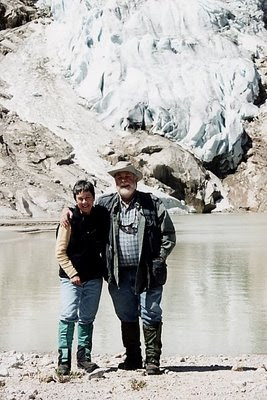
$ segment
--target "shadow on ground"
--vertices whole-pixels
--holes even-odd
[[[166,370],[174,372],[207,372],[211,371],[228,370],[232,370],[232,366],[213,365],[207,366],[197,366],[193,365],[195,366],[164,366],[164,370]],[[255,370],[258,368],[252,367],[241,367],[239,371],[244,371]]]

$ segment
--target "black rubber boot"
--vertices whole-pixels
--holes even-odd
[[[71,371],[71,350],[69,349],[59,349],[58,352],[59,353],[58,360],[58,366],[56,370],[57,375],[69,375]]]
[[[145,363],[146,373],[149,375],[157,375],[161,373],[159,368],[160,364],[160,360],[162,344],[161,340],[162,326],[161,322],[153,326],[145,325],[144,323],[143,328],[145,344],[146,358]]]
[[[84,370],[89,373],[94,371],[95,369],[99,368],[97,364],[93,362],[91,362],[91,358],[89,356],[87,349],[84,347],[82,347],[78,346],[77,355],[77,367]]]
[[[98,368],[98,364],[91,362],[92,339],[93,327],[93,323],[85,324],[78,323],[78,338],[77,361],[77,367],[84,370],[89,373],[94,371],[94,370]]]
[[[139,321],[133,322],[123,322],[122,320],[121,325],[122,339],[124,347],[126,348],[126,357],[125,361],[119,364],[118,367],[119,369],[130,370],[134,370],[139,369],[143,367],[142,362],[141,348],[140,337],[140,332]]]

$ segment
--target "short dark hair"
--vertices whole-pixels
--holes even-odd
[[[83,179],[85,180],[78,180],[75,184],[72,191],[73,193],[74,198],[76,201],[76,197],[79,193],[84,192],[90,192],[92,195],[94,199],[95,197],[95,191],[94,186],[90,181]]]

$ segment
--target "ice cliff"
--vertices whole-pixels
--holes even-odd
[[[51,6],[54,20],[50,27],[49,45],[60,61],[65,75],[70,79],[80,96],[86,100],[88,106],[97,112],[100,120],[115,133],[120,129],[141,128],[174,140],[219,174],[235,169],[241,159],[246,138],[243,127],[243,121],[256,115],[260,86],[260,77],[253,62],[264,50],[264,13],[265,1],[252,0],[213,1],[209,0],[41,0],[38,4]]]

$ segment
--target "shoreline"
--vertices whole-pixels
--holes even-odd
[[[55,231],[59,222],[59,221],[60,216],[58,219],[0,219],[0,232],[2,231],[6,231],[25,232],[33,233],[36,232]]]
[[[57,352],[46,353],[3,351],[0,354],[0,398],[7,400],[32,399],[39,400],[59,400],[63,399],[80,400],[97,399],[128,400],[137,399],[141,400],[164,399],[172,400],[211,399],[252,399],[262,400],[267,398],[267,356],[263,354],[232,356],[180,356],[162,357],[161,368],[162,374],[155,376],[147,376],[144,369],[133,371],[123,371],[116,368],[123,355],[93,355],[92,360],[101,367],[90,374],[76,368],[74,351],[73,354],[73,369],[70,376],[59,379],[55,373],[57,358]]]

